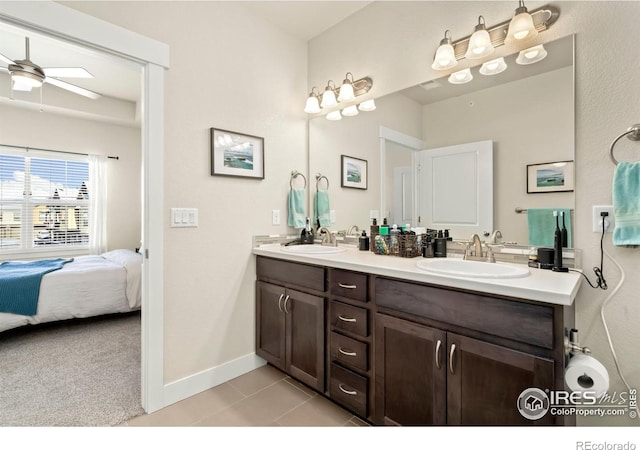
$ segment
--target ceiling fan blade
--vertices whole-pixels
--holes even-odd
[[[94,78],[92,74],[85,69],[80,67],[68,67],[64,68],[56,67],[54,68],[43,68],[44,73],[47,77],[66,78]]]
[[[15,64],[15,62],[7,57],[0,53],[0,60],[8,64]]]
[[[92,99],[97,99],[101,97],[101,95],[92,91],[91,91],[55,78],[46,77],[45,82],[69,91]]]

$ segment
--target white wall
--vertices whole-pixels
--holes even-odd
[[[0,109],[0,144],[4,144],[110,156],[119,156],[119,160],[108,160],[107,165],[108,188],[107,195],[107,243],[109,249],[124,248],[134,249],[138,247],[141,239],[141,143],[140,128],[129,127],[59,115],[45,111],[41,112],[1,104]]]
[[[280,209],[285,218],[290,172],[294,169],[304,172],[307,165],[306,138],[306,116],[301,110],[300,95],[304,102],[307,79],[307,43],[290,36],[250,13],[238,2],[150,2],[98,2],[67,2],[66,5],[170,45],[171,68],[165,75],[165,182],[164,203],[167,210],[165,226],[164,339],[164,383],[176,381],[254,353],[255,348],[255,264],[251,253],[252,235],[288,232],[285,221],[279,226],[271,226],[271,209]],[[265,180],[210,176],[210,127],[220,128],[265,137]],[[168,228],[170,207],[194,207],[199,209],[199,227],[186,229]]]
[[[583,266],[593,281],[593,273],[588,269],[600,265],[599,236],[591,230],[591,205],[611,204],[611,186],[614,170],[608,152],[611,141],[630,126],[640,121],[640,91],[637,87],[640,68],[637,46],[640,36],[637,18],[640,14],[640,2],[575,1],[552,3],[562,11],[558,22],[536,38],[536,42],[545,42],[576,33],[576,49],[576,245],[583,250]],[[432,57],[446,29],[450,29],[455,39],[469,34],[480,13],[485,16],[488,25],[508,19],[513,14],[514,2],[375,2],[312,41],[309,48],[309,87],[347,70],[372,76],[376,89],[369,93],[378,97],[441,76],[430,68]],[[614,248],[608,235],[604,247],[622,266],[627,273],[626,280],[606,309],[606,316],[622,369],[631,387],[640,386],[640,360],[637,349],[640,338],[640,304],[637,300],[640,289],[640,278],[636,277],[640,249]],[[622,277],[614,264],[605,258],[604,272],[610,287],[608,291],[593,290],[584,282],[575,301],[577,325],[581,340],[608,369],[611,379],[610,391],[622,392],[626,388],[616,370],[600,316],[600,307]],[[637,425],[637,420],[626,418],[578,418],[579,425]],[[615,150],[618,159],[639,160],[640,146],[624,139]],[[514,47],[504,46],[496,50],[496,57],[514,53]],[[538,2],[526,2],[530,10],[543,4]]]
[[[573,92],[573,67],[568,67],[465,95],[455,97],[425,106],[423,111],[425,148],[435,148],[489,139],[494,141],[494,228],[500,230],[505,241],[514,241],[524,245],[528,244],[527,215],[514,213],[515,208],[574,208],[574,192],[527,194],[527,165],[574,159]],[[466,239],[466,235],[453,238]]]

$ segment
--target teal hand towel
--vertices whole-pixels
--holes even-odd
[[[567,247],[572,248],[571,217],[571,210],[559,208],[528,208],[527,213],[529,244],[530,246],[543,247],[554,247],[554,243],[556,224],[556,219],[554,216],[554,211],[558,211],[558,222],[561,229],[563,224],[563,218],[561,214],[564,212],[564,223],[567,230]]]
[[[640,245],[640,162],[619,162],[616,167],[613,182],[612,193],[614,212],[615,227],[613,231],[613,244],[619,246],[635,246]]]
[[[305,190],[292,188],[289,193],[288,212],[288,226],[296,228],[304,228],[306,223],[305,208]]]
[[[314,224],[319,224],[320,227],[329,227],[331,223],[330,220],[330,209],[328,191],[317,190],[315,195],[314,204]]]

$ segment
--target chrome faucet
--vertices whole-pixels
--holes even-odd
[[[500,231],[498,230],[494,230],[496,231],[493,231],[490,237],[488,242],[491,244],[496,244],[498,243],[498,239],[502,239],[502,235]]]
[[[473,256],[476,258],[482,258],[483,256],[482,243],[478,234],[473,234],[470,238],[464,253],[463,259],[469,259],[470,256],[469,253],[471,246],[474,246]]]
[[[328,246],[337,246],[337,239],[335,235],[333,235],[327,227],[321,227],[318,232],[322,237],[321,245]]]
[[[355,235],[358,235],[360,230],[359,231],[359,227],[357,225],[353,225],[349,227],[346,232],[346,236],[350,236],[351,235],[355,232]]]

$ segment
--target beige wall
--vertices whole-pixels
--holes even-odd
[[[59,115],[51,113],[0,105],[0,144],[32,147],[111,156],[119,156],[119,160],[108,160],[107,165],[108,186],[107,197],[107,243],[109,249],[125,248],[134,249],[138,247],[141,239],[141,144],[140,128],[129,127]]]
[[[170,69],[165,74],[165,181],[164,204],[167,212],[165,225],[164,338],[165,383],[178,380],[253,353],[255,349],[255,266],[251,251],[253,234],[286,233],[286,202],[291,171],[295,169],[307,174],[306,115],[302,112],[307,80],[307,43],[292,37],[250,13],[238,2],[159,2],[104,2],[67,2],[66,5],[165,43],[170,47]],[[209,131],[213,127],[265,137],[265,180],[210,176]],[[193,207],[199,209],[199,228],[168,228],[170,207]],[[271,225],[271,209],[279,209],[283,218],[281,227]]]
[[[593,232],[591,223],[592,205],[612,204],[611,189],[614,166],[609,160],[608,150],[612,140],[640,119],[640,91],[637,87],[640,68],[637,45],[640,40],[640,28],[636,24],[640,9],[640,2],[577,1],[573,2],[553,2],[561,11],[558,23],[535,39],[542,42],[576,33],[576,243],[583,251],[583,265],[589,278],[594,279],[591,268],[600,264],[599,235]],[[368,74],[374,78],[375,90],[371,94],[378,97],[440,76],[430,68],[432,56],[445,30],[450,29],[454,37],[468,35],[479,14],[484,14],[488,25],[511,17],[514,2],[486,2],[375,2],[311,42],[309,50],[309,87],[347,70],[360,74]],[[627,277],[606,308],[605,315],[623,372],[631,387],[640,387],[640,359],[636,350],[640,339],[640,304],[637,293],[640,289],[640,279],[636,276],[640,249],[613,248],[609,234],[605,240],[605,248],[621,265]],[[607,368],[611,379],[610,392],[626,389],[616,369],[600,317],[600,308],[622,277],[613,262],[605,258],[604,272],[610,287],[609,291],[593,290],[584,282],[575,301],[578,326],[581,340]],[[632,420],[628,418],[591,418],[578,420],[580,425],[637,425],[637,420]],[[616,155],[619,159],[638,160],[638,143],[620,141]],[[513,53],[514,47],[504,46],[497,50],[496,57]],[[348,41],[350,46],[339,45]]]

